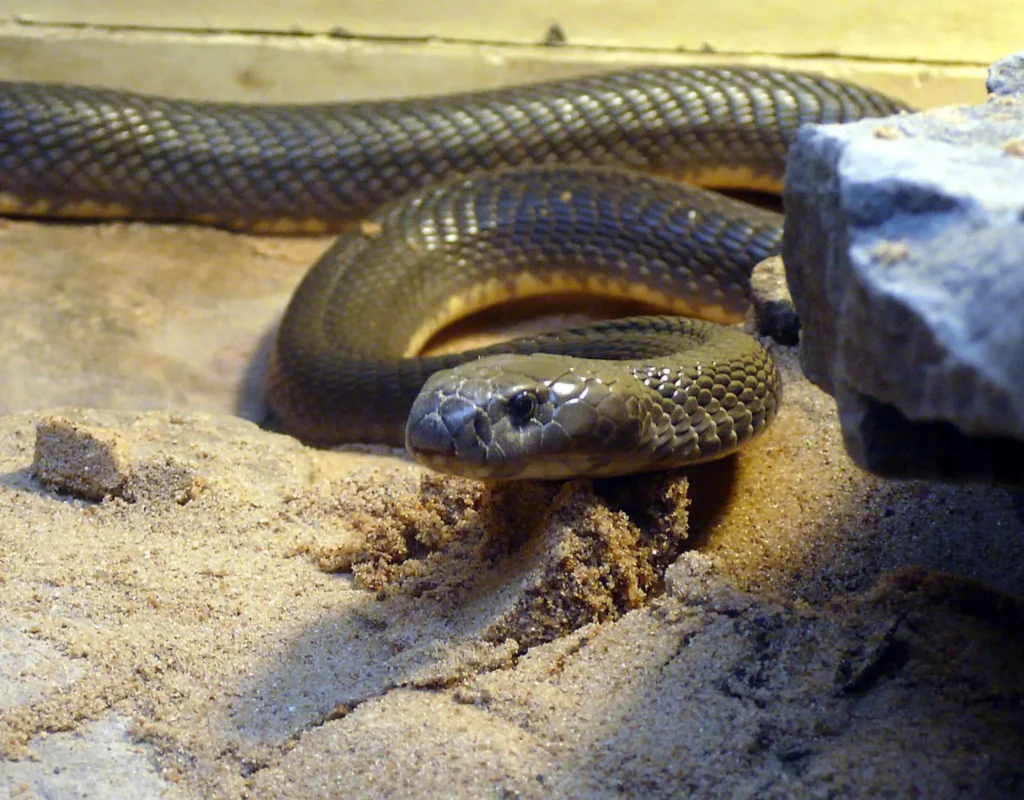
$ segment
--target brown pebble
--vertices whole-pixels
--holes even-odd
[[[50,488],[89,500],[101,500],[106,497],[121,497],[132,474],[129,455],[122,437],[112,430],[84,426],[54,415],[37,423],[32,473]]]

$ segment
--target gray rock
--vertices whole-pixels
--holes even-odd
[[[1019,94],[1024,94],[1024,52],[1020,52],[1004,58],[997,62],[991,67],[987,83],[987,90],[993,95],[1000,95],[1007,96]]]
[[[784,196],[787,213],[783,246],[789,286],[802,322],[801,361],[806,376],[837,398],[847,448],[859,465],[881,474],[900,477],[985,478],[1024,483],[1024,55],[1020,53],[994,65],[988,85],[995,92],[984,105],[946,108],[843,126],[812,126],[802,130],[791,152]]]

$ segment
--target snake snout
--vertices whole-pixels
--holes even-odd
[[[467,458],[491,439],[491,426],[485,410],[471,400],[464,397],[424,390],[417,398],[410,412],[406,429],[406,446],[408,451],[415,456]]]

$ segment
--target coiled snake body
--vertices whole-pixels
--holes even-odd
[[[287,430],[315,444],[367,441],[401,444],[434,468],[483,477],[568,477],[663,469],[726,454],[759,433],[775,414],[779,389],[776,367],[757,342],[727,327],[679,317],[637,317],[506,343],[479,351],[427,358],[412,358],[436,331],[458,316],[513,297],[580,292],[636,297],[660,311],[730,322],[745,310],[750,268],[779,248],[781,217],[668,179],[684,179],[716,187],[779,188],[790,141],[804,122],[838,122],[899,112],[906,106],[875,92],[821,77],[766,69],[665,67],[434,98],[345,104],[262,106],[187,102],[81,87],[16,83],[0,84],[0,213],[189,220],[254,231],[329,231],[372,216],[344,234],[303,279],[282,320],[268,384],[269,401]]]

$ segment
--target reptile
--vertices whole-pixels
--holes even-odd
[[[602,476],[666,469],[727,455],[762,432],[775,416],[782,393],[778,370],[760,343],[731,327],[748,306],[750,270],[780,248],[781,215],[695,186],[779,192],[789,147],[800,125],[891,115],[908,107],[874,90],[815,75],[774,69],[721,66],[678,66],[635,69],[499,89],[410,99],[338,103],[262,105],[186,101],[91,87],[16,82],[0,83],[0,213],[48,217],[123,218],[197,222],[257,233],[342,232],[302,281],[282,317],[267,382],[268,401],[285,430],[310,443],[326,446],[355,441],[401,445],[434,469],[488,479]],[[641,299],[652,315],[613,320],[455,354],[420,357],[424,344],[455,319],[512,299],[582,293]]]

